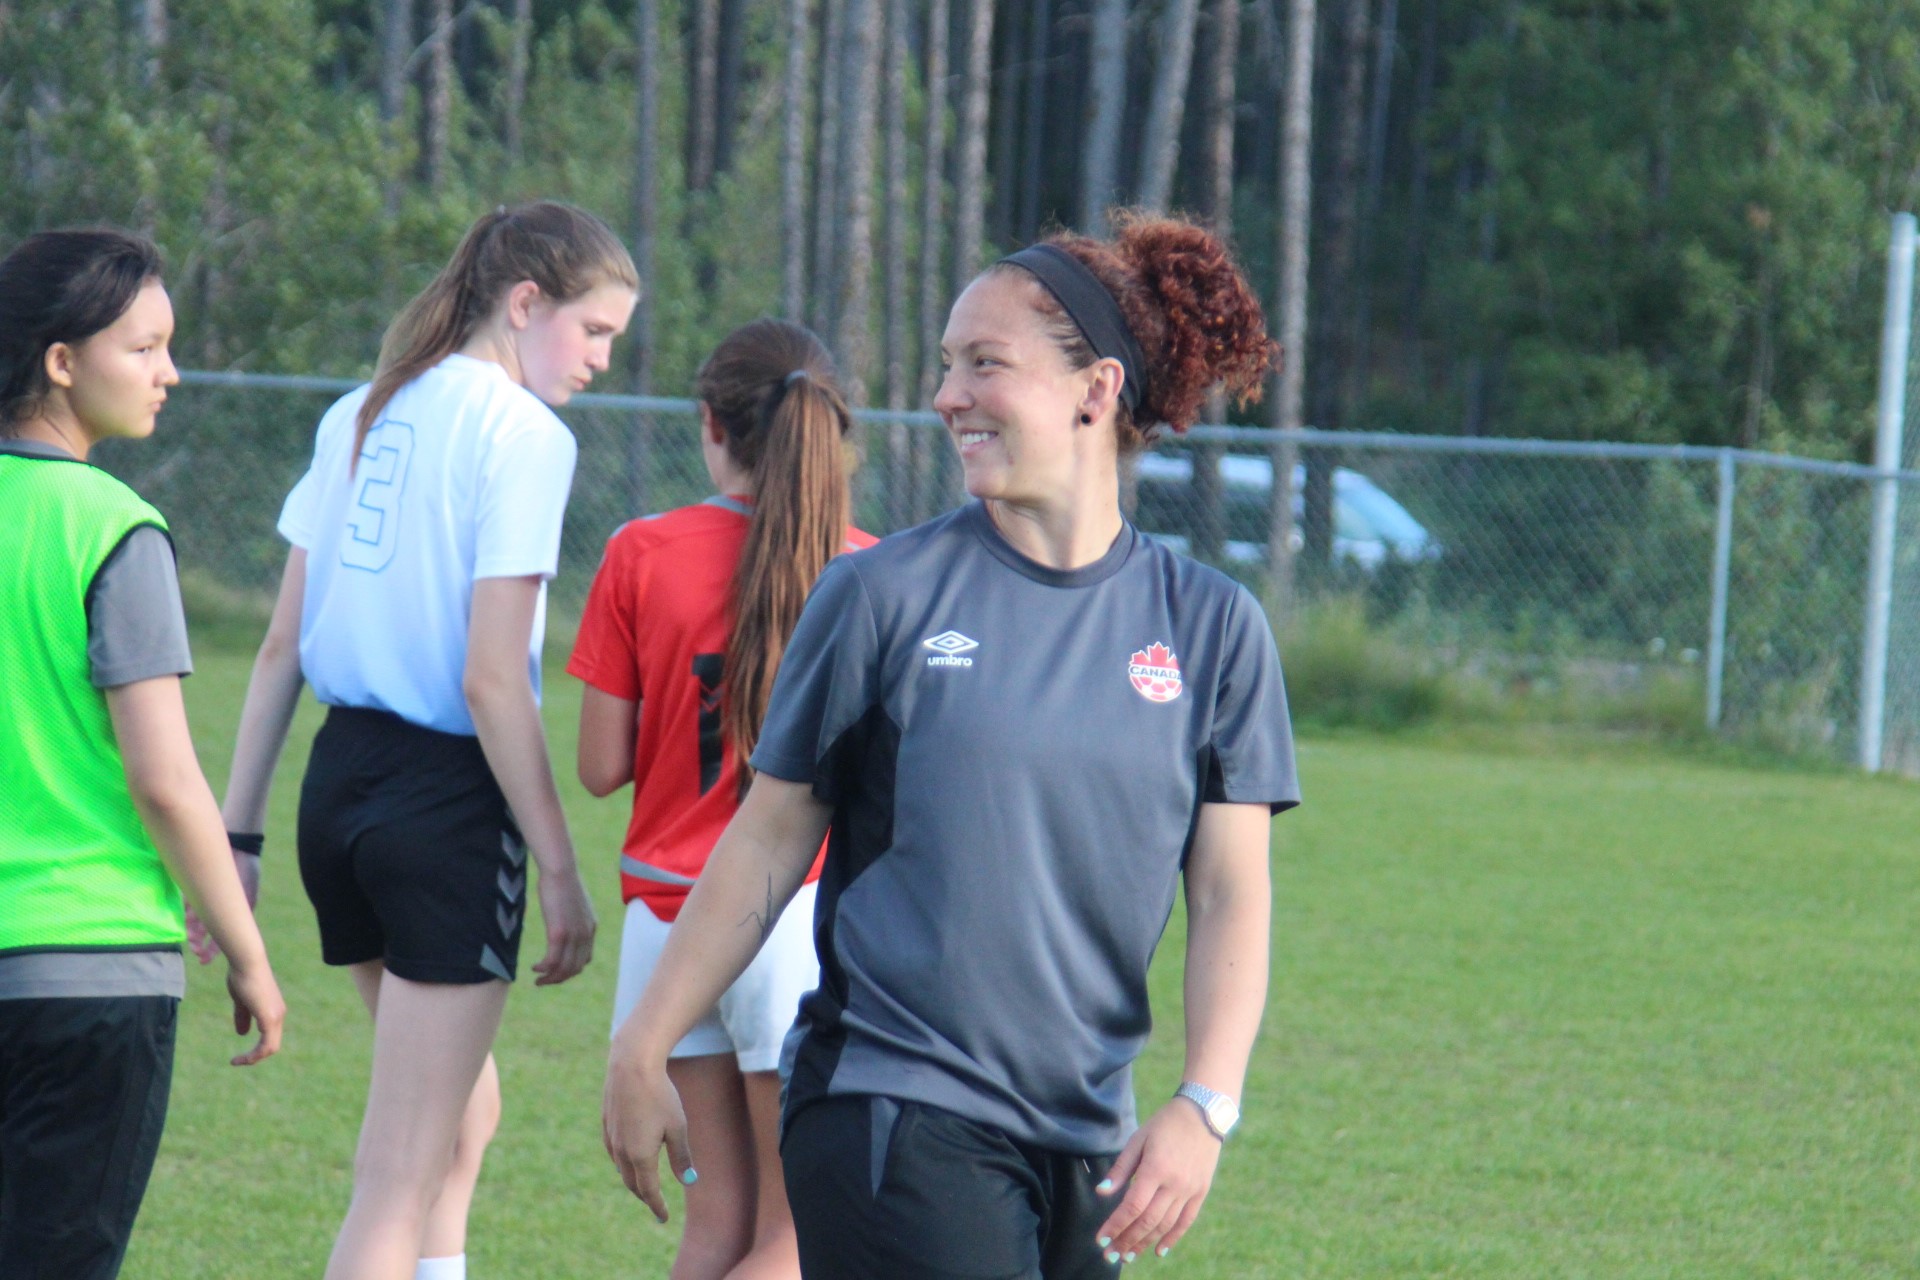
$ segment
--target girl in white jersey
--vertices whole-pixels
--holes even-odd
[[[331,710],[314,746],[302,793],[298,840],[301,875],[318,917],[324,960],[349,968],[375,1023],[372,1075],[356,1161],[354,1195],[325,1275],[333,1280],[457,1280],[464,1276],[465,1220],[485,1147],[499,1120],[499,1082],[490,1051],[515,970],[532,860],[548,942],[536,984],[563,983],[589,962],[595,927],[549,767],[537,705],[546,582],[554,573],[577,447],[553,411],[608,367],[610,345],[629,320],[640,285],[627,251],[597,217],[547,201],[486,214],[468,232],[445,269],[400,315],[387,335],[374,381],[338,401],[321,421],[312,466],[287,499],[278,528],[292,545],[275,609],[248,688],[223,812],[240,843],[262,829],[269,783],[303,680]]]

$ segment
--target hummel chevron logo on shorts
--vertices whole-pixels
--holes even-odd
[[[972,658],[957,656],[978,648],[980,643],[954,630],[948,630],[922,641],[922,646],[935,651],[939,655],[927,658],[927,666],[970,667],[974,664]]]

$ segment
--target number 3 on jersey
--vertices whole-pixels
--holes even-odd
[[[414,443],[413,428],[408,424],[384,420],[370,429],[359,456],[351,502],[346,515],[347,536],[341,543],[341,563],[348,567],[374,572],[383,571],[394,557],[399,534],[400,502]]]

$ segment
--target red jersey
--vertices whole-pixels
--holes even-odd
[[[612,535],[592,585],[567,671],[603,693],[641,704],[636,738],[634,806],[621,857],[622,901],[641,898],[662,921],[672,921],[738,804],[739,763],[731,743],[723,742],[720,717],[722,668],[730,632],[729,608],[732,579],[746,540],[751,507],[737,498],[712,498],[703,503],[628,522]],[[846,549],[869,547],[878,539],[849,527]],[[817,856],[806,880],[817,880],[821,861]]]

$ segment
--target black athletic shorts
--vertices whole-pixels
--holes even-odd
[[[301,793],[297,849],[302,879],[318,918],[324,962],[334,966],[379,959],[396,976],[420,982],[467,983],[514,979],[527,898],[526,849],[476,738],[429,730],[382,711],[334,706],[314,742]]]
[[[1115,1156],[1085,1158],[1018,1143],[996,1129],[923,1104],[877,1096],[841,1095],[810,1102],[788,1119],[782,1139],[783,1166],[805,1280],[1111,1280],[1122,1267],[1105,1261],[1096,1233],[1119,1201],[1095,1192]]]
[[[163,996],[0,999],[0,1276],[8,1280],[112,1280],[118,1273],[159,1146],[167,1110],[177,1024],[177,999]]]

